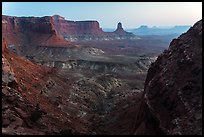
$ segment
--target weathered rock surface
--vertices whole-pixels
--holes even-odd
[[[16,80],[14,72],[8,61],[5,57],[3,53],[2,56],[2,84],[5,85],[15,86],[17,84],[17,80]],[[6,40],[4,39],[2,39],[2,52],[8,52]],[[9,59],[12,60],[12,58]]]
[[[58,15],[41,17],[20,17],[4,16],[3,14],[2,19],[2,33],[4,37],[8,38],[8,43],[19,46],[18,45],[30,44],[40,46],[58,46],[62,47],[71,45],[69,41],[92,40],[104,40],[127,39],[132,39],[137,38],[134,34],[119,30],[117,30],[114,32],[109,33],[107,32],[103,32],[99,25],[100,24],[96,21],[72,21],[66,20],[62,17]]]
[[[2,53],[2,135],[32,135],[55,134],[61,134],[61,131],[69,129],[70,131],[66,134],[72,134],[70,126],[66,126],[66,128],[61,128],[60,125],[64,125],[62,121],[56,119],[56,115],[60,115],[63,117],[61,113],[57,114],[49,111],[56,111],[54,106],[47,104],[44,97],[37,95],[37,91],[38,91],[37,87],[33,87],[33,83],[41,81],[40,83],[43,84],[42,77],[47,73],[47,69],[40,66],[34,64],[29,61],[17,56],[11,52],[8,51],[7,46],[5,39],[2,39],[2,43],[5,44],[4,49]]]
[[[176,39],[172,40],[169,49],[164,51],[158,58],[155,63],[152,64],[148,72],[145,84],[144,95],[144,100],[141,106],[140,112],[137,116],[138,120],[137,122],[135,134],[159,134],[182,135],[198,135],[202,134],[202,20],[200,20],[192,27],[185,33]]]
[[[2,34],[7,40],[9,45],[13,45],[18,50],[20,50],[20,47],[25,46],[29,44],[31,45],[44,46],[68,46],[71,44],[67,41],[62,37],[58,35],[54,27],[53,22],[54,24],[54,19],[51,17],[46,16],[41,18],[37,17],[18,17],[6,16],[2,16]]]

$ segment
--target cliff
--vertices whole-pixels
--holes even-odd
[[[139,115],[137,115],[137,119],[136,130],[135,134],[159,134],[182,135],[198,135],[202,134],[202,20],[200,20],[192,27],[185,33],[176,39],[172,40],[170,44],[169,49],[164,51],[151,66],[148,71],[148,72],[145,84],[144,95],[144,100],[141,104],[140,111]]]
[[[68,41],[95,40],[109,40],[137,38],[134,34],[126,32],[123,29],[118,31],[118,29],[114,32],[109,33],[105,32],[103,32],[99,25],[98,21],[74,21],[66,20],[62,17],[58,15],[41,17],[18,17],[6,16],[2,15],[2,35],[7,38],[8,38],[8,43],[11,44],[19,45],[28,44],[34,44],[38,46],[64,46],[62,47],[72,44]]]
[[[68,46],[71,44],[63,38],[58,35],[57,34],[55,29],[53,25],[53,21],[54,21],[52,17],[44,17],[40,18],[36,17],[18,17],[6,16],[2,16],[2,35],[8,40],[8,44],[16,46],[16,48],[19,48],[24,45],[31,44],[29,45],[46,46]]]
[[[88,34],[86,35],[94,34],[92,35],[97,34],[101,34],[103,33],[102,30],[99,25],[98,21],[74,21],[66,20],[62,17],[58,15],[55,15],[51,17],[54,21],[53,24],[58,34],[63,36],[65,37],[71,35],[75,36],[76,35],[83,35]]]

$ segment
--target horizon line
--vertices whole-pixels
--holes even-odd
[[[173,24],[175,25],[151,25],[141,24],[141,25],[134,27],[125,28],[126,30],[129,29],[134,29],[139,28],[143,26],[147,26],[146,27],[151,29],[152,28],[157,27],[155,28],[166,29],[170,29],[176,27],[184,26],[187,27],[191,27],[192,25],[187,24],[179,25]],[[44,15],[40,16],[30,15],[29,16],[23,15],[19,16],[15,15],[8,15],[4,14],[4,16],[2,13],[2,16],[18,17],[29,17],[27,18],[31,17],[40,18],[46,17],[59,16],[63,18],[65,19],[63,20],[76,22],[85,21],[97,21],[99,24],[100,27],[100,23],[99,21],[95,19],[96,20],[92,19],[94,20],[89,19],[85,20],[68,20],[64,17],[58,14],[50,15]],[[101,29],[105,28],[103,29],[114,29],[118,27],[116,26],[117,27],[112,28],[114,27],[104,27]],[[118,21],[117,25],[119,23]],[[121,21],[120,22],[123,24]],[[123,27],[124,29],[124,26]]]

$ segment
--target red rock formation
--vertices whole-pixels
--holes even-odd
[[[114,34],[118,35],[120,37],[133,38],[134,38],[134,34],[124,31],[123,26],[122,28],[122,24],[120,21],[117,26],[117,28],[114,32]]]
[[[100,34],[102,33],[102,29],[99,27],[99,23],[96,21],[79,21],[73,22],[75,21],[69,21],[60,19],[59,21],[58,19],[54,21],[54,25],[57,31],[57,33],[63,36],[76,35],[94,34]]]
[[[3,53],[6,49],[7,51],[8,46],[7,48],[7,43],[5,39],[6,38],[2,38],[2,51]]]
[[[116,28],[115,33],[120,33],[118,34],[126,33],[123,29],[122,24],[120,21],[117,26],[117,30]]]
[[[125,32],[122,27],[122,23],[119,23],[119,28],[115,31],[111,33],[103,32],[99,25],[100,24],[96,21],[70,21],[58,15],[53,15],[55,16],[35,17],[18,17],[6,16],[2,16],[2,35],[9,39],[8,40],[9,44],[22,45],[26,44],[27,45],[29,44],[41,46],[61,46],[70,45],[69,40],[77,41],[80,40],[101,40],[108,39],[112,40],[117,39],[119,37],[127,39],[135,37],[132,33]],[[53,43],[50,45],[48,44]]]
[[[53,18],[48,16],[40,18],[36,17],[16,17],[6,16],[2,16],[2,35],[8,39],[8,43],[10,44],[14,44],[15,46],[22,45],[26,45],[28,44],[42,46],[67,46],[71,44],[63,38],[59,36],[58,36],[53,24],[54,24],[54,20]]]
[[[48,75],[52,75],[53,70],[39,65],[34,64],[31,62],[14,54],[8,50],[5,52],[7,46],[4,38],[3,40],[4,50],[2,53],[2,135],[33,135],[56,134],[61,134],[65,133],[68,134],[72,134],[73,127],[71,125],[68,121],[69,119],[66,114],[65,114],[48,98],[39,93],[40,91],[45,84],[46,84],[46,80],[45,80]],[[80,130],[80,125],[75,126]],[[77,124],[75,121],[73,124]],[[76,130],[73,131],[76,132]]]
[[[135,134],[162,134],[185,135],[198,135],[202,134],[202,20],[196,23],[193,27],[176,39],[171,42],[169,49],[164,51],[158,58],[156,62],[152,64],[148,72],[145,84],[145,90],[144,101],[141,106],[140,113],[137,117],[136,132]]]
[[[66,19],[58,15],[55,15],[51,17],[53,20],[53,24],[58,34],[63,35],[61,36],[77,35],[94,34],[100,34],[102,33],[102,29],[100,27],[98,22],[96,21],[74,21],[64,20]]]

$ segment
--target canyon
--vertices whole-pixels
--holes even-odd
[[[126,135],[137,134],[135,135],[152,134],[202,134],[202,112],[200,107],[202,106],[202,80],[201,76],[202,72],[202,21],[197,22],[193,27],[176,39],[172,41],[169,48],[165,47],[166,43],[159,42],[154,39],[144,39],[132,33],[124,31],[122,24],[119,22],[115,31],[111,32],[103,32],[97,21],[70,21],[58,15],[41,17],[15,17],[2,15],[2,127],[2,134],[7,135],[67,135],[86,134],[93,135],[97,134]]]

